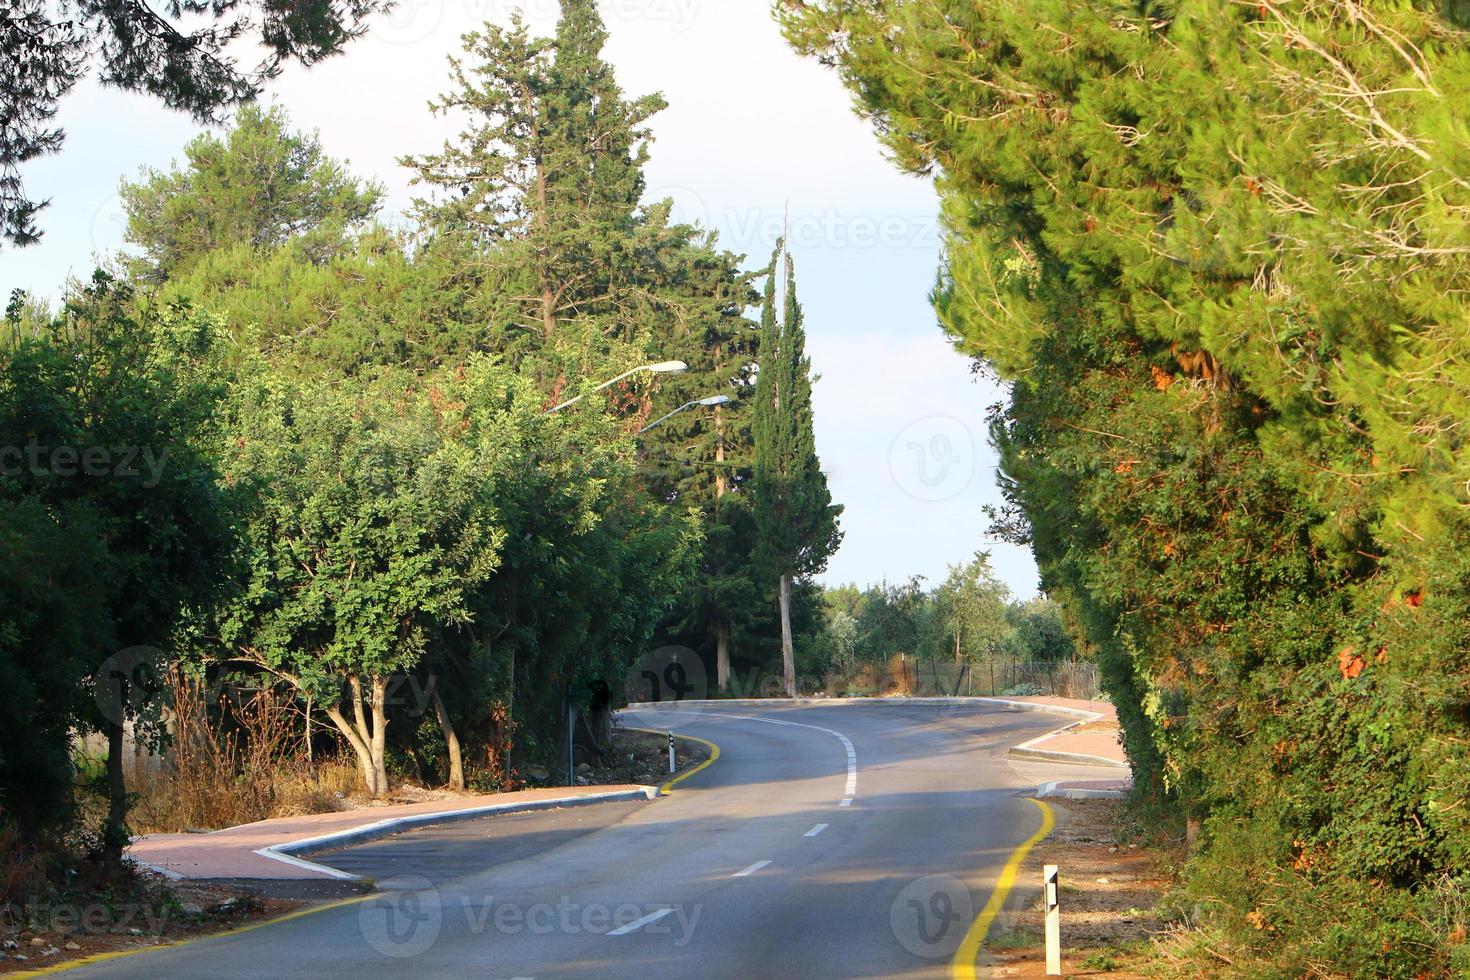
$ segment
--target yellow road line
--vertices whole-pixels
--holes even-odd
[[[259,921],[221,932],[202,935],[160,945],[98,953],[44,967],[9,975],[17,980],[55,974],[83,966],[140,954],[179,948],[202,941],[234,936],[308,916],[360,903],[377,896],[376,891],[371,893],[299,910],[280,916]]]
[[[708,759],[691,769],[675,776],[661,786],[660,795],[671,793],[673,786],[691,777],[713,764],[720,757],[720,747],[712,741],[693,736],[673,733],[675,738],[701,743],[711,751]],[[671,733],[645,728],[628,728],[627,730],[643,732],[656,735],[666,735]]]
[[[975,980],[978,955],[993,921],[1002,908],[1016,880],[1021,865],[1032,848],[1049,834],[1056,827],[1053,809],[1043,801],[1027,797],[1041,810],[1042,826],[1013,852],[1003,869],[993,892],[965,936],[956,952],[952,965],[952,977],[956,980]]]

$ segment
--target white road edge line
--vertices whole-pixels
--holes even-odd
[[[856,795],[857,779],[857,759],[854,745],[846,735],[831,729],[815,725],[778,719],[752,716],[729,715],[708,713],[704,717],[754,721],[771,724],[805,728],[822,732],[834,736],[839,739],[845,749],[847,774],[844,796],[849,800]],[[846,801],[841,805],[848,805]]]
[[[818,823],[810,830],[803,835],[805,837],[815,837],[829,826],[827,823]]]
[[[744,869],[733,874],[732,877],[745,877],[751,875],[772,863],[772,860],[763,860],[755,863]]]
[[[609,936],[620,936],[629,934],[672,913],[675,910],[671,907],[658,910],[642,917],[608,933]]]

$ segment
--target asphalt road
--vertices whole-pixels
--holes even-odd
[[[715,764],[678,785],[671,796],[647,803],[612,804],[441,825],[312,858],[378,880],[384,891],[379,897],[252,930],[80,968],[76,977],[283,977],[672,978],[948,977],[955,948],[990,893],[1010,853],[1039,828],[1039,808],[1019,795],[1046,779],[1066,778],[1076,770],[1008,761],[1006,748],[1062,724],[1053,716],[977,705],[939,706],[887,702],[828,706],[725,706],[674,716],[677,731],[715,741],[723,752]]]

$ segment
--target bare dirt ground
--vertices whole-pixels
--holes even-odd
[[[45,969],[63,962],[104,954],[124,953],[234,929],[284,915],[308,906],[310,902],[258,897],[237,887],[186,881],[164,883],[162,877],[143,872],[139,878],[137,901],[120,901],[115,895],[93,901],[58,902],[41,910],[39,919],[24,930],[0,927],[0,975]],[[172,897],[161,897],[164,887]]]
[[[1146,976],[1154,937],[1167,932],[1167,923],[1156,907],[1172,884],[1173,854],[1120,833],[1121,803],[1109,800],[1049,800],[1057,815],[1057,830],[1029,853],[1021,872],[1023,880],[1040,882],[1044,863],[1059,865],[1063,975],[1071,977],[1106,976],[1122,980]],[[1039,899],[1008,921],[997,921],[985,943],[990,976],[1011,978],[1045,977],[1044,916]]]

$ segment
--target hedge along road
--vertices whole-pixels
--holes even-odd
[[[75,977],[527,977],[730,978],[769,977],[950,977],[964,972],[954,957],[984,907],[1011,858],[1039,831],[1038,804],[1018,794],[1066,770],[1005,759],[1006,748],[1058,726],[1054,717],[978,704],[924,705],[889,702],[857,705],[711,705],[666,718],[635,714],[628,725],[670,727],[721,747],[716,763],[677,785],[666,799],[468,821],[421,829],[312,858],[379,881],[378,896],[244,932],[78,967]],[[1040,884],[1021,881],[1011,905]]]

